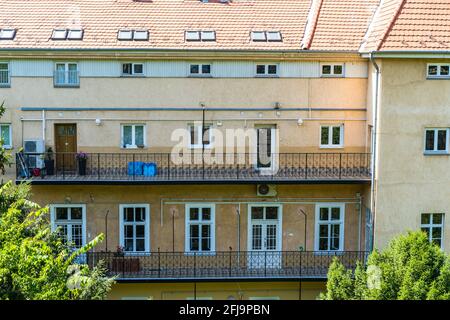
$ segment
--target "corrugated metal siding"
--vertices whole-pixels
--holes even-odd
[[[220,78],[251,78],[255,77],[257,63],[249,61],[211,61],[212,69],[212,76]],[[10,64],[12,77],[52,77],[55,62],[50,60],[33,60],[12,60]],[[189,76],[189,65],[197,62],[181,61],[149,61],[144,63],[144,74],[148,77],[185,77]],[[85,60],[78,62],[81,77],[121,77],[121,61],[99,61]],[[278,76],[285,78],[316,78],[320,77],[320,62],[272,62],[279,65]],[[368,78],[368,68],[367,63],[361,62],[350,62],[345,64],[345,76],[351,78]],[[264,62],[264,64],[270,64],[270,62]]]

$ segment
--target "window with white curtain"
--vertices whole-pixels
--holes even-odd
[[[145,134],[145,125],[141,124],[122,124],[122,142],[121,144],[123,148],[141,148],[145,147],[146,143]]]

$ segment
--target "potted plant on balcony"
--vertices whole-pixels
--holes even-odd
[[[54,175],[54,166],[55,166],[53,150],[50,146],[47,150],[46,159],[44,160],[46,172],[47,175]]]
[[[78,171],[79,175],[86,175],[86,169],[87,159],[88,157],[86,153],[82,152],[78,152],[76,155],[76,159],[78,163]]]

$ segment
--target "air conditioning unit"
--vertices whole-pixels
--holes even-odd
[[[45,151],[45,144],[43,140],[24,140],[23,147],[24,145],[23,149],[25,154],[25,160],[27,163],[28,168],[43,168],[44,166],[44,159],[43,154]]]
[[[275,197],[277,194],[276,186],[275,185],[259,184],[261,185],[257,185],[257,196],[264,197]]]

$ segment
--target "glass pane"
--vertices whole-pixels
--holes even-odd
[[[328,145],[329,143],[329,127],[321,127],[321,144],[324,145]]]
[[[343,67],[340,65],[335,65],[334,68],[334,74],[337,75],[342,75],[343,73]]]
[[[202,246],[202,251],[211,251],[211,243],[210,238],[202,238],[201,244]]]
[[[72,225],[72,237],[71,241],[75,247],[80,248],[82,245],[82,226],[80,225]]]
[[[190,237],[193,238],[199,238],[200,234],[199,235],[199,230],[200,226],[198,225],[190,225]]]
[[[124,146],[128,145],[132,145],[132,126],[123,126],[123,144]]]
[[[268,74],[273,74],[271,75],[277,74],[277,66],[275,65],[269,65],[268,68]]]
[[[267,228],[267,245],[266,250],[276,250],[276,246],[277,230],[277,226],[275,225],[268,225]]]
[[[199,239],[197,238],[191,238],[190,241],[190,251],[199,251]]]
[[[2,125],[1,128],[1,138],[3,142],[3,145],[8,146],[12,145],[11,144],[10,130],[10,126],[8,125]]]
[[[421,217],[421,223],[424,224],[430,224],[431,219],[430,218],[430,214],[422,214]]]
[[[199,225],[191,225],[190,228],[190,250],[197,251],[199,250]]]
[[[433,149],[434,151],[434,141],[435,131],[433,130],[427,130],[426,133],[426,150],[432,151]]]
[[[0,71],[4,71],[8,70],[8,64],[4,63],[0,63]]]
[[[71,71],[77,71],[77,64],[68,64],[68,70]]]
[[[193,125],[191,125],[190,128],[190,144],[192,145],[196,145],[198,141],[197,136],[197,127]]]
[[[133,239],[126,239],[125,242],[124,251],[133,251]]]
[[[202,250],[210,251],[211,250],[210,241],[210,233],[211,229],[210,225],[204,225],[200,228],[202,228]]]
[[[59,71],[65,71],[65,64],[56,64],[56,70]]]
[[[442,236],[442,228],[440,227],[433,227],[432,230],[432,238],[435,239],[440,239]]]
[[[125,208],[124,211],[124,221],[129,222],[133,222],[134,220],[134,208]]]
[[[324,221],[328,221],[329,219],[329,208],[323,207],[325,208],[320,208],[320,215],[319,219]]]
[[[265,74],[265,65],[257,65],[257,74]]]
[[[138,251],[141,252],[145,251],[145,240],[143,239],[136,239],[136,250],[134,251]]]
[[[340,225],[331,225],[331,237],[339,237],[340,235]]]
[[[278,207],[267,207],[266,210],[266,219],[271,220],[277,220],[278,218]]]
[[[433,239],[432,242],[439,246],[440,248],[441,246],[441,239]]]
[[[202,65],[202,73],[205,74],[210,74],[211,70],[211,65]]]
[[[446,150],[446,142],[447,130],[438,130],[438,150]]]
[[[428,68],[428,75],[437,75],[438,69],[438,67],[434,65],[430,65]]]
[[[333,127],[332,130],[333,130],[332,139],[332,144],[335,145],[339,145],[340,143],[340,137],[341,127]]]
[[[143,74],[143,65],[141,64],[135,64],[134,67],[134,73],[137,74]]]
[[[82,220],[82,208],[78,207],[73,207],[75,208],[71,208],[71,220]]]
[[[263,207],[252,207],[251,210],[251,219],[263,219],[264,217],[263,211]]]
[[[323,65],[322,68],[322,74],[326,75],[330,75],[331,73],[331,65]]]
[[[68,208],[56,208],[56,220],[67,220],[68,218]]]
[[[202,211],[202,220],[207,221],[211,220],[211,208],[203,208]]]
[[[262,226],[260,225],[253,225],[252,228],[252,250],[261,250],[262,248]]]
[[[328,239],[324,238],[321,238],[319,241],[319,250],[328,250]]]
[[[328,237],[328,225],[320,225],[319,228],[319,236],[320,238],[324,238]]]
[[[144,126],[135,126],[135,144],[138,146],[143,146],[144,144]]]
[[[125,226],[125,230],[124,232],[125,238],[133,238],[134,236],[133,226],[131,225],[127,225]]]
[[[429,228],[421,228],[421,231],[425,232],[429,238],[429,231],[430,233]]]
[[[190,208],[190,220],[193,221],[199,220],[199,208]]]
[[[191,65],[190,68],[190,73],[193,74],[199,74],[199,65]]]
[[[144,238],[145,236],[145,226],[141,225],[136,225],[136,237],[140,238]]]
[[[340,220],[340,208],[331,208],[331,220]]]
[[[447,65],[443,66],[441,66],[440,69],[440,75],[443,76],[448,76],[449,74],[449,66]]]
[[[127,75],[131,75],[132,73],[132,64],[130,63],[126,63],[128,64],[123,64],[122,67],[122,73]]]
[[[330,250],[339,250],[340,241],[339,237],[335,237],[331,238]]]
[[[68,238],[68,226],[66,225],[56,225],[56,227],[59,231],[58,230],[58,234],[63,243],[66,243]]]
[[[433,214],[433,224],[442,224],[443,220],[443,214]]]

